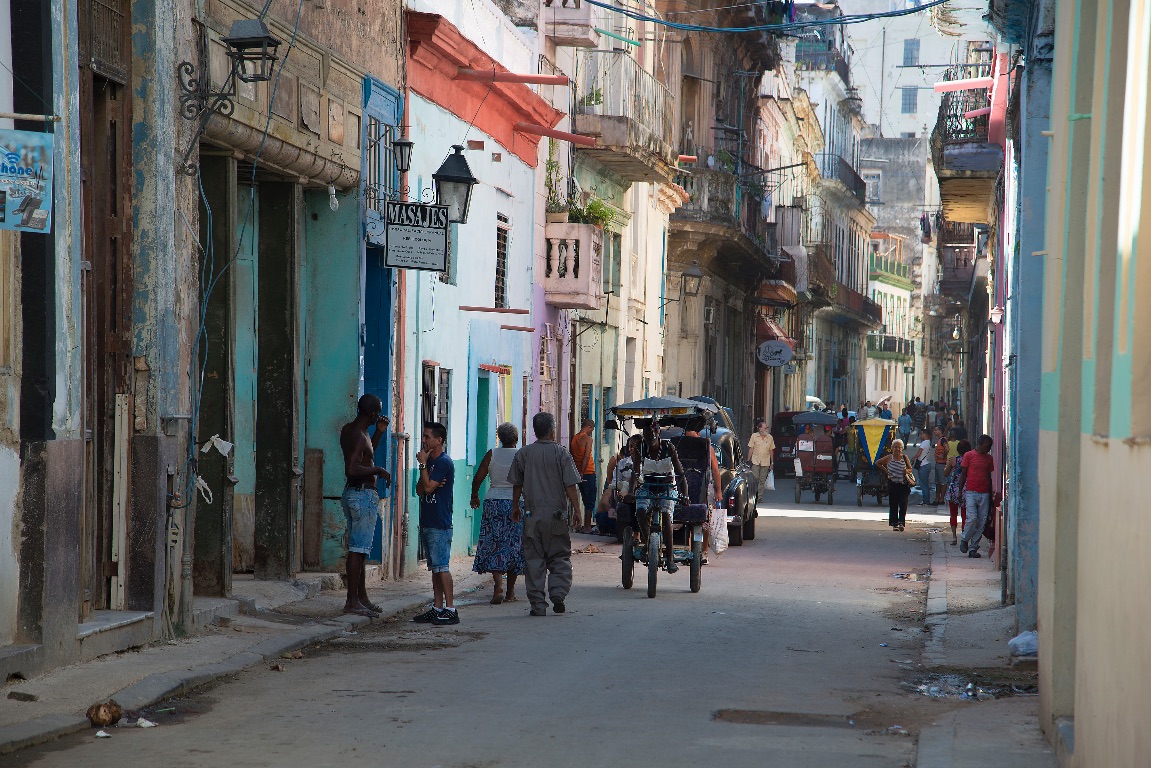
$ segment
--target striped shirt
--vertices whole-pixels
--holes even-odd
[[[905,455],[898,459],[891,458],[885,467],[890,481],[894,483],[906,484],[906,478],[907,462]]]

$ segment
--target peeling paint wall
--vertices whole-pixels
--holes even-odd
[[[19,592],[15,587],[19,582],[19,562],[20,518],[18,514],[20,460],[18,454],[10,447],[0,444],[0,583],[6,586],[0,590],[0,646],[12,642],[16,634]]]

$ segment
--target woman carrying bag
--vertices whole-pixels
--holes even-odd
[[[875,462],[876,469],[886,472],[888,479],[889,513],[889,525],[896,531],[904,531],[910,489],[915,483],[916,479],[911,464],[904,451],[904,442],[898,438],[891,442],[891,452]]]

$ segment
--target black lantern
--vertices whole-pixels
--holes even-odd
[[[448,207],[448,221],[461,224],[466,223],[470,207],[472,188],[478,181],[472,174],[463,152],[463,145],[452,145],[453,153],[448,156],[438,170],[433,174],[437,203]]]
[[[408,172],[410,168],[412,150],[415,143],[410,140],[403,138],[396,138],[391,141],[391,146],[394,156],[394,162],[398,173],[403,174]]]
[[[278,59],[276,54],[280,41],[273,36],[262,20],[256,19],[241,19],[233,22],[229,35],[221,40],[227,45],[227,55],[232,60],[234,73],[239,80],[248,83],[266,81],[270,80],[274,63]]]
[[[693,265],[682,272],[682,283],[684,295],[693,297],[698,296],[700,291],[704,274],[697,261],[693,261]]]

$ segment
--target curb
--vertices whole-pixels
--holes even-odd
[[[931,632],[930,638],[925,642],[923,654],[925,666],[930,667],[946,665],[946,655],[943,642],[948,618],[947,595],[948,565],[945,553],[947,544],[940,533],[934,533],[931,538],[932,551],[931,560],[931,575],[928,588],[925,625]]]
[[[342,615],[329,620],[343,626],[319,625],[297,629],[261,642],[220,662],[193,667],[186,670],[154,673],[118,691],[111,696],[125,710],[139,710],[171,697],[205,685],[226,676],[234,675],[292,651],[337,637],[345,630],[370,624],[372,620],[362,616]],[[91,728],[88,718],[71,714],[54,714],[39,717],[22,723],[0,728],[0,755],[9,753]],[[396,616],[428,602],[426,594],[407,600],[382,614],[380,619]]]

